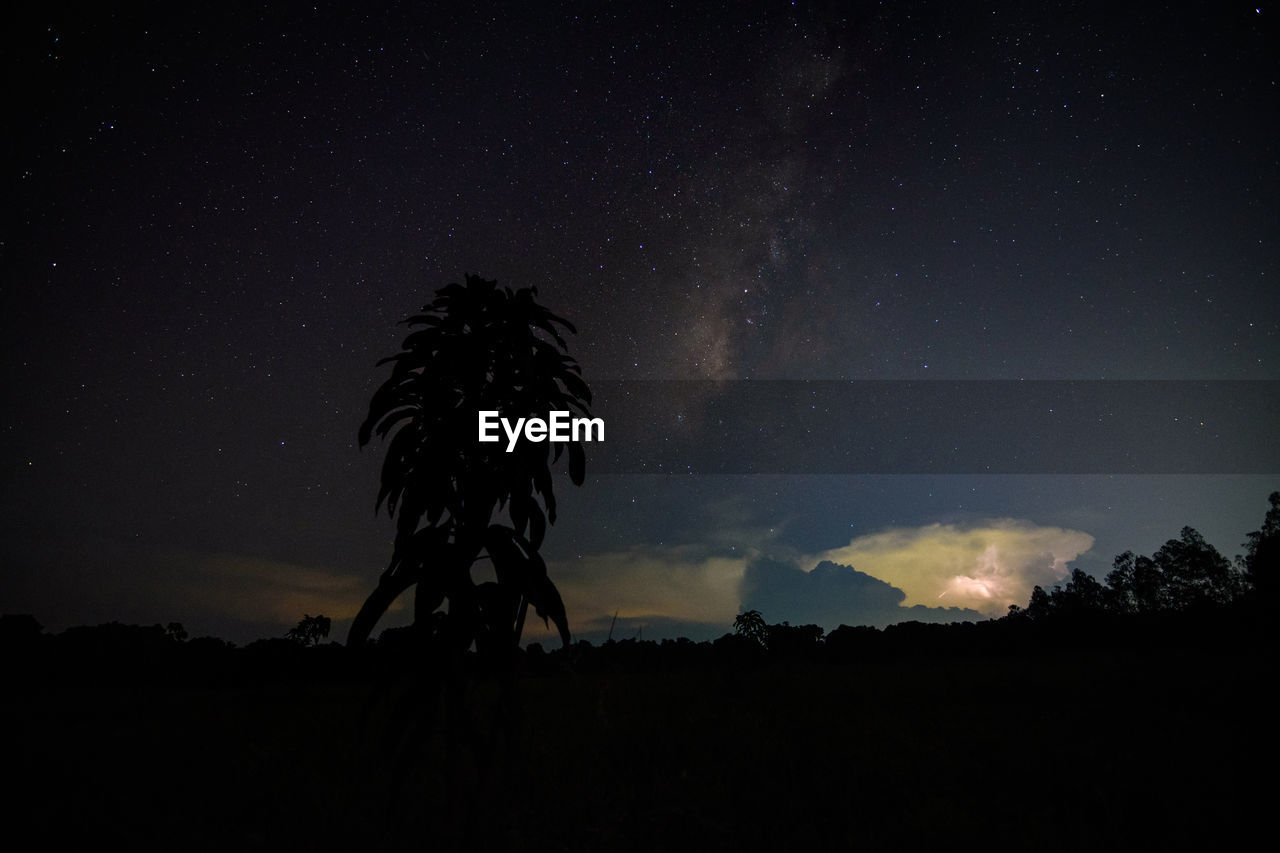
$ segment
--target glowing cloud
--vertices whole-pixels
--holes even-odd
[[[1001,615],[1011,603],[1025,606],[1034,585],[1049,585],[1068,575],[1067,563],[1093,546],[1093,536],[1077,530],[1040,526],[1016,519],[997,519],[970,527],[936,524],[918,528],[899,528],[855,538],[846,546],[826,551],[809,558],[810,567],[826,560],[849,566],[898,587],[906,593],[905,606],[918,605],[972,608],[990,616]]]
[[[737,529],[735,539],[745,545],[733,554],[727,545],[640,547],[552,562],[548,571],[562,593],[574,634],[605,632],[617,612],[620,626],[650,625],[665,633],[681,625],[721,626],[727,633],[741,607],[759,608],[767,619],[820,623],[829,629],[841,623],[883,625],[906,620],[949,621],[1003,615],[1009,604],[1025,605],[1033,586],[1055,583],[1068,573],[1067,563],[1092,546],[1094,538],[1084,532],[1000,518],[972,526],[934,524],[916,528],[897,528],[855,538],[846,546],[801,558],[779,553],[763,530]],[[529,620],[526,638],[545,642],[554,638],[538,620]]]

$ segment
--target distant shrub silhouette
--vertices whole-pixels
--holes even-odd
[[[821,648],[824,632],[820,626],[812,624],[793,626],[785,621],[780,624],[767,626],[767,647],[772,654],[784,656],[798,657],[811,656],[817,653]]]
[[[735,634],[755,643],[762,648],[766,648],[768,644],[768,627],[761,613],[756,610],[748,610],[736,617],[733,626]]]
[[[329,635],[332,620],[322,615],[312,616],[304,614],[304,616],[297,625],[286,633],[286,638],[304,646],[313,646],[318,644]]]
[[[880,638],[880,631],[872,626],[851,626],[842,624],[828,633],[824,640],[824,646],[830,658],[837,660],[850,660],[873,651],[877,648]]]

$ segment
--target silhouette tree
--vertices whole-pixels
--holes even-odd
[[[1260,600],[1267,602],[1274,600],[1280,573],[1280,492],[1273,492],[1269,497],[1270,506],[1261,529],[1250,533],[1245,544],[1246,553],[1242,559],[1244,578],[1252,588],[1254,595]]]
[[[1053,609],[1052,601],[1049,594],[1041,586],[1037,585],[1033,589],[1025,613],[1028,618],[1034,620],[1049,616]]]
[[[322,615],[312,616],[304,614],[304,616],[297,625],[286,633],[286,638],[304,646],[313,646],[318,644],[329,635],[332,620]]]
[[[352,622],[349,645],[364,643],[381,615],[400,594],[415,586],[414,620],[420,628],[433,624],[432,637],[457,652],[475,645],[483,655],[517,645],[529,604],[542,619],[554,622],[566,647],[570,636],[563,603],[538,553],[548,525],[557,519],[551,465],[565,453],[572,482],[583,483],[586,457],[580,442],[520,442],[508,453],[504,443],[478,442],[478,411],[495,410],[508,420],[570,410],[586,417],[592,396],[558,328],[574,332],[574,326],[534,301],[536,290],[499,288],[496,282],[467,274],[464,284],[447,284],[420,313],[404,321],[414,330],[403,342],[402,351],[378,363],[392,365],[391,375],[375,392],[358,438],[362,447],[376,434],[388,442],[375,509],[384,505],[397,524],[392,557],[377,586]],[[498,582],[477,585],[470,575],[473,565],[485,556],[491,560]],[[447,619],[427,619],[447,602]]]
[[[1094,577],[1077,568],[1071,571],[1069,579],[1061,589],[1056,589],[1052,595],[1054,610],[1079,615],[1101,612],[1105,609],[1107,602],[1106,589]]]
[[[1115,557],[1112,571],[1106,576],[1107,590],[1107,608],[1120,613],[1145,613],[1160,610],[1166,605],[1163,599],[1163,579],[1159,569],[1150,557],[1136,555],[1129,550]]]
[[[767,646],[770,652],[787,656],[801,656],[815,654],[821,645],[824,633],[821,627],[813,624],[793,626],[786,621],[779,624],[766,626]]]
[[[1152,561],[1162,580],[1162,604],[1169,609],[1180,610],[1214,604],[1225,604],[1239,596],[1243,590],[1242,579],[1229,562],[1193,528],[1183,527],[1180,538],[1168,540],[1152,557]]]
[[[763,648],[767,647],[768,633],[768,627],[761,613],[756,610],[748,610],[736,617],[733,626],[736,634],[747,638]]]
[[[1107,574],[1105,586],[1079,569],[1073,570],[1066,584],[1047,591],[1036,585],[1025,610],[1011,607],[1008,617],[1021,620],[1036,620],[1052,616],[1097,613],[1139,614],[1166,611],[1200,611],[1205,608],[1226,605],[1241,599],[1252,585],[1255,595],[1262,595],[1275,581],[1280,561],[1280,491],[1270,495],[1270,507],[1261,530],[1249,534],[1245,557],[1237,557],[1238,569],[1191,527],[1183,527],[1179,539],[1170,539],[1149,558],[1126,551],[1115,558],[1112,571]]]

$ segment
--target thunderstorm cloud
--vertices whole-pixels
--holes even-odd
[[[602,638],[612,626],[625,626],[631,637],[642,626],[650,638],[682,634],[704,640],[728,632],[737,613],[747,609],[758,609],[769,623],[818,624],[829,630],[842,624],[882,626],[905,621],[951,622],[1003,615],[1010,604],[1025,605],[1033,586],[1052,584],[1068,574],[1068,562],[1092,547],[1093,537],[1084,532],[1011,519],[997,519],[970,526],[939,524],[885,530],[855,538],[847,545],[804,557],[779,552],[764,534],[755,537],[750,547],[734,551],[724,546],[665,545],[583,555],[575,559],[554,561],[548,568],[563,596],[574,635]],[[537,622],[528,638],[538,640],[553,637]]]
[[[1095,541],[1089,533],[1006,518],[987,521],[976,525],[936,524],[913,528],[896,528],[854,538],[849,544],[812,556],[814,565],[827,561],[852,566],[905,592],[905,606],[921,605],[971,608],[987,616],[1000,616],[1012,604],[1025,605],[1034,586],[1052,584],[1069,574],[1067,563],[1090,549]]]
[[[982,617],[976,610],[953,607],[903,607],[906,595],[900,588],[848,566],[824,560],[807,573],[791,561],[763,558],[749,563],[743,579],[743,609],[760,611],[769,623],[816,624],[828,631],[840,625],[868,625],[879,627],[910,620],[934,622],[970,621]]]

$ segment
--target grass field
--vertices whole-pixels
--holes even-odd
[[[1021,849],[1235,848],[1247,827],[1260,825],[1273,795],[1253,775],[1270,773],[1270,717],[1263,700],[1271,665],[1257,654],[1162,652],[1111,654],[1081,652],[939,661],[920,657],[833,666],[809,663],[631,673],[563,672],[521,679],[513,688],[520,709],[505,722],[497,713],[514,695],[496,682],[479,683],[434,702],[360,683],[278,685],[221,689],[44,687],[14,691],[4,702],[7,774],[23,792],[10,804],[12,825],[27,826],[49,847],[70,840],[183,850],[472,849],[619,851],[780,849],[920,849],[974,844]]]

